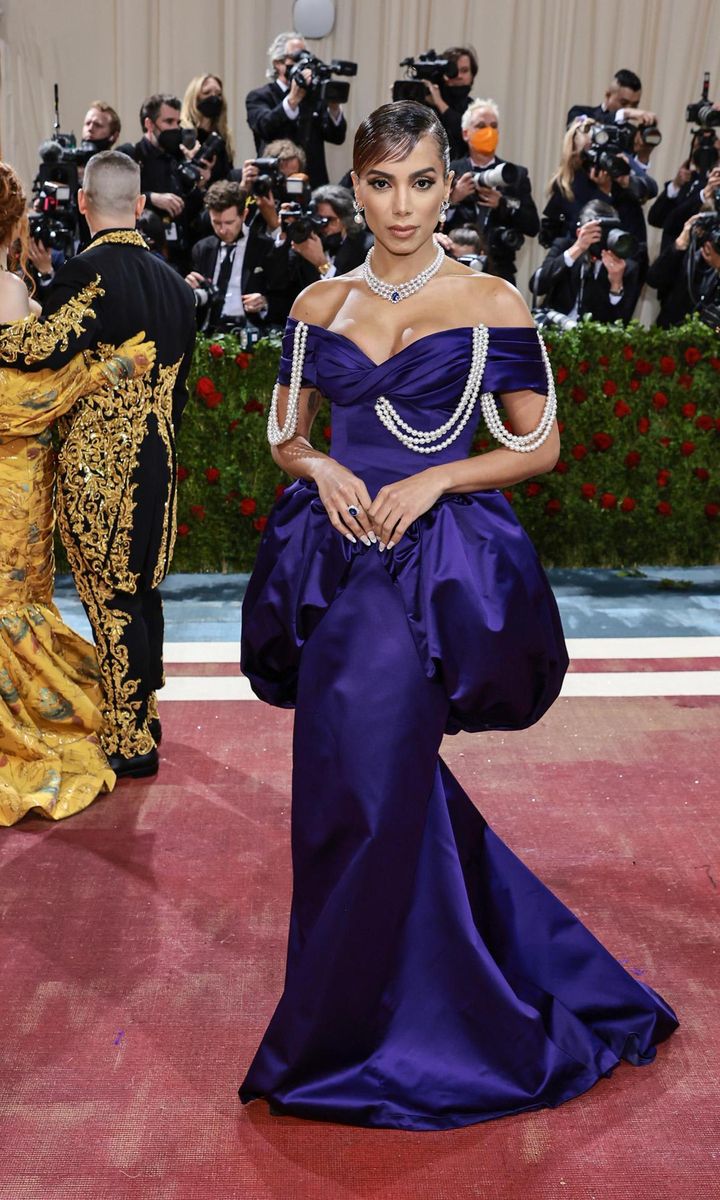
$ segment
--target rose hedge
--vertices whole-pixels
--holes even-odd
[[[720,560],[720,342],[695,318],[672,331],[586,323],[567,333],[548,331],[547,340],[557,385],[562,443],[561,458],[553,472],[505,492],[548,566],[577,566],[707,564]],[[267,406],[275,378],[279,350],[277,342],[261,342],[250,355],[231,336],[211,341],[199,338],[189,384],[190,397],[178,441],[178,533],[173,566],[178,571],[250,570],[272,504],[287,483],[273,462],[266,441]],[[320,450],[329,448],[329,413],[317,417],[312,438]],[[479,453],[491,446],[486,430],[479,428],[473,448]]]

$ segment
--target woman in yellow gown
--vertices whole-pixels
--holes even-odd
[[[0,363],[0,826],[12,825],[30,811],[57,820],[85,808],[100,792],[112,790],[115,780],[99,741],[102,695],[93,647],[63,623],[53,601],[54,462],[50,426],[83,396],[111,383],[120,375],[141,374],[153,365],[154,347],[136,337],[103,362],[80,354],[63,369],[24,375]],[[7,164],[0,163],[0,323],[31,319],[28,293],[23,281],[6,269],[8,250],[24,226],[25,199],[17,176]]]

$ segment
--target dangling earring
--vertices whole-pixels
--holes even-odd
[[[449,201],[446,199],[444,199],[441,204],[438,220],[438,223],[442,226],[446,219],[446,214],[449,207]]]
[[[361,225],[365,224],[363,215],[364,209],[360,207],[357,199],[353,199],[353,205],[355,214],[354,216],[354,220],[356,224]]]

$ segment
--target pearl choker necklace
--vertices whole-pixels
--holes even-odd
[[[445,253],[442,247],[437,242],[437,253],[431,264],[410,280],[397,284],[389,283],[378,278],[373,272],[370,265],[373,252],[372,247],[368,252],[362,270],[363,278],[370,289],[382,298],[395,304],[419,291],[437,272],[444,261]]]

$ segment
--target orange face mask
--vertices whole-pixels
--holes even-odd
[[[469,144],[473,151],[480,154],[487,155],[493,154],[497,146],[499,138],[499,134],[497,129],[490,126],[487,126],[470,131],[468,139]]]

